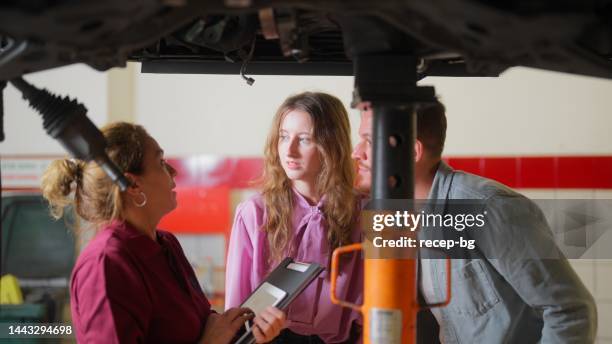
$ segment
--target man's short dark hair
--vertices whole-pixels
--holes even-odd
[[[443,104],[438,102],[420,105],[417,109],[417,139],[422,142],[427,152],[434,157],[441,157],[443,150],[446,136],[447,122],[445,112],[445,108]]]

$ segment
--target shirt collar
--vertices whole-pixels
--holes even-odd
[[[298,207],[312,211],[318,211],[322,210],[324,202],[327,196],[323,195],[317,204],[313,206],[308,201],[304,196],[299,193],[296,189],[292,187],[292,190],[294,194],[294,200],[296,200],[296,204]]]
[[[119,238],[129,249],[131,251],[141,257],[146,258],[155,256],[163,252],[163,246],[165,245],[165,241],[163,235],[157,231],[156,232],[157,241],[152,240],[149,236],[141,232],[127,222],[115,220],[108,225],[105,229],[108,230],[113,230],[113,235]]]
[[[443,161],[440,161],[427,199],[445,199],[448,194],[450,190],[451,182],[454,171],[450,166]]]

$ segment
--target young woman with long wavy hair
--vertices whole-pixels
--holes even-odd
[[[350,127],[347,113],[339,98],[323,93],[306,92],[289,97],[279,108],[273,120],[265,148],[265,159],[261,193],[240,204],[237,208],[229,246],[226,277],[226,308],[239,306],[265,277],[287,255],[301,262],[315,262],[327,268],[323,274],[316,280],[293,302],[288,311],[288,329],[282,332],[274,343],[333,343],[354,342],[361,330],[359,315],[355,312],[330,303],[330,284],[328,272],[331,253],[339,246],[360,241],[360,233],[357,227],[358,201],[353,189],[354,171],[351,155]],[[363,277],[360,257],[343,260],[338,285],[339,298],[360,302]]]

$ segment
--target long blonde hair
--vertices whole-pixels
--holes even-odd
[[[100,226],[113,220],[123,220],[123,206],[121,192],[118,186],[111,181],[104,172],[96,163],[73,159],[60,159],[52,162],[43,175],[41,186],[43,197],[49,202],[51,215],[57,219],[61,218],[64,214],[66,207],[71,206],[79,217],[96,226]],[[121,122],[106,125],[101,130],[107,142],[107,153],[109,157],[122,171],[140,175],[143,170],[144,147],[146,139],[149,135],[142,126]]]
[[[265,147],[265,153],[262,194],[265,201],[266,218],[262,230],[266,232],[270,251],[270,263],[280,261],[285,254],[290,254],[288,245],[291,226],[293,203],[292,185],[281,165],[278,150],[279,132],[282,120],[287,113],[294,110],[304,111],[310,115],[314,126],[314,140],[322,158],[322,169],[316,181],[316,189],[319,195],[325,195],[323,210],[327,224],[327,237],[332,250],[349,242],[353,224],[356,216],[355,195],[353,191],[354,171],[351,158],[350,124],[346,110],[339,99],[329,94],[314,92],[305,92],[287,98],[275,114]]]

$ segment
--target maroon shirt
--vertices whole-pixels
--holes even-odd
[[[176,238],[170,233],[158,229],[156,242],[126,223],[114,222],[100,231],[79,256],[73,272],[71,284],[71,303],[72,319],[76,330],[77,342],[82,343],[195,343],[200,339],[206,321],[211,311],[210,304],[200,288],[192,268],[189,264]]]

